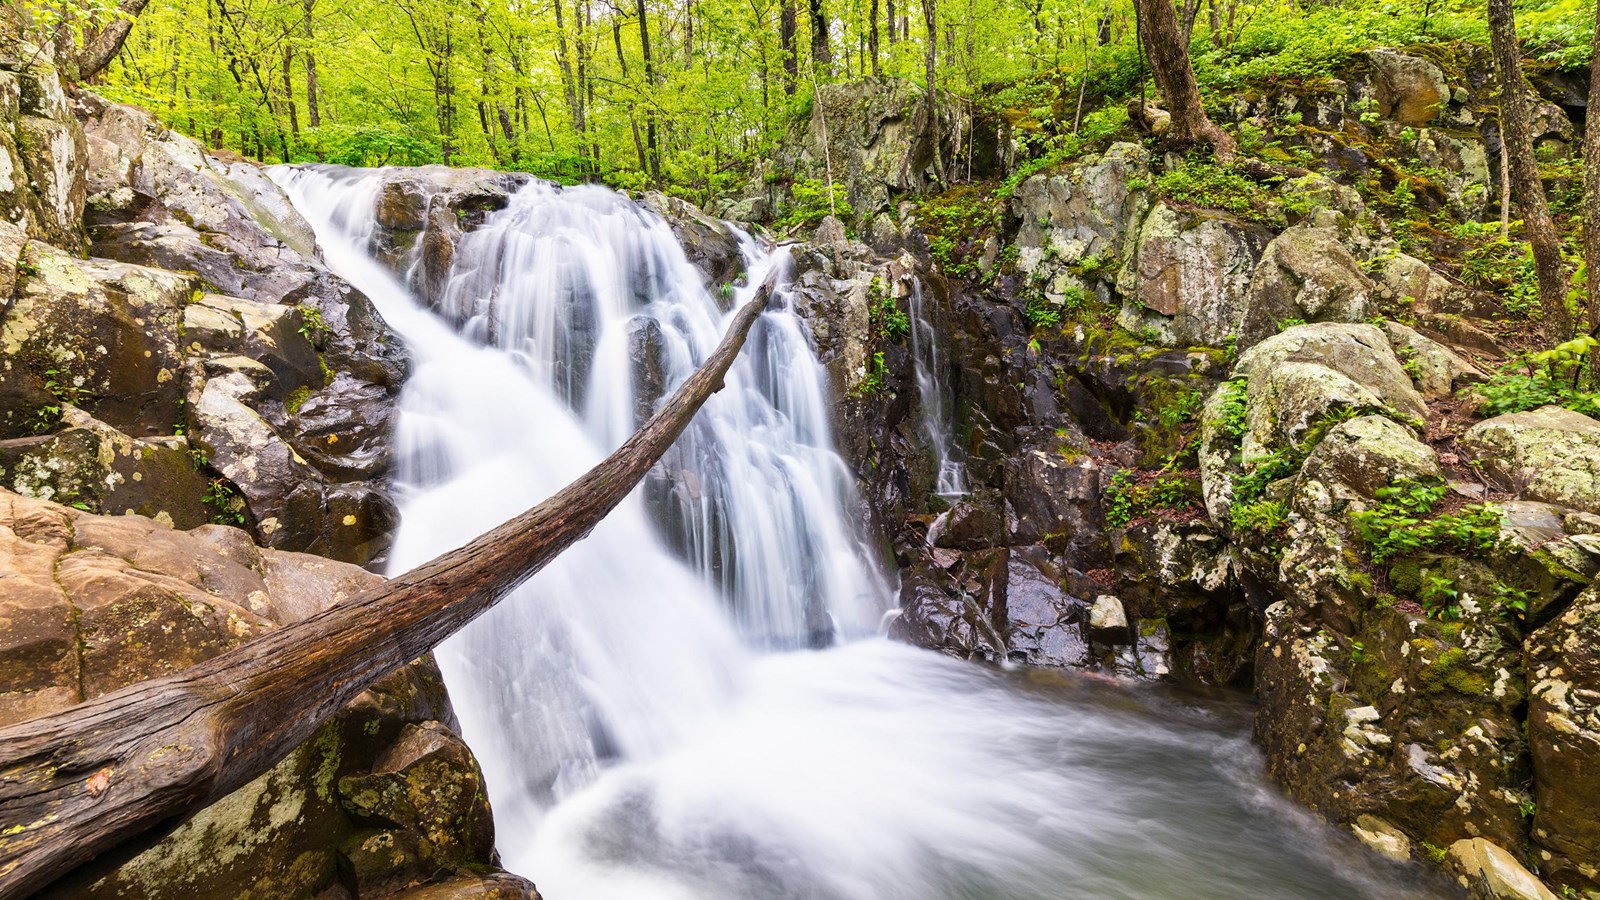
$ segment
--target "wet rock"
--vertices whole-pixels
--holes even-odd
[[[1477,424],[1461,438],[1461,447],[1478,457],[1485,470],[1521,496],[1600,514],[1600,422],[1559,406],[1547,406],[1532,411],[1502,415]]]
[[[654,412],[657,402],[665,395],[667,387],[667,375],[663,332],[658,321],[650,316],[635,316],[627,322],[628,357],[633,385],[635,425],[642,424]]]
[[[1120,599],[1110,595],[1100,595],[1094,601],[1089,613],[1088,623],[1090,635],[1097,641],[1116,644],[1128,642],[1130,636],[1127,616]]]
[[[292,393],[287,405],[289,442],[298,452],[321,472],[336,480],[369,480],[387,475],[391,462],[391,436],[392,400],[386,388],[340,372],[324,387],[306,394],[296,403]]]
[[[486,876],[472,875],[457,876],[441,882],[408,889],[392,896],[392,900],[540,900],[540,896],[533,883],[512,874],[504,872]]]
[[[690,262],[700,272],[706,286],[717,297],[731,296],[722,290],[723,286],[737,283],[745,275],[745,261],[737,236],[722,222],[707,215],[688,201],[652,191],[643,196],[644,205],[661,215],[668,223]]]
[[[1244,320],[1246,297],[1252,274],[1271,236],[1262,227],[1246,224],[1221,214],[1183,211],[1159,202],[1144,219],[1134,248],[1117,280],[1117,291],[1129,300],[1119,321],[1135,330],[1148,320],[1165,333],[1165,340],[1178,345],[1218,346],[1237,335]],[[1148,313],[1155,313],[1160,319],[1148,319]]]
[[[960,659],[998,659],[1003,653],[996,645],[994,626],[976,604],[965,597],[953,595],[945,589],[946,577],[938,571],[915,572],[902,580],[900,592],[900,613],[890,624],[889,637],[914,645],[942,652]],[[951,561],[959,565],[965,562],[957,558]]]
[[[1250,347],[1278,332],[1282,324],[1291,320],[1303,322],[1359,322],[1366,319],[1374,286],[1344,245],[1334,228],[1296,226],[1285,231],[1267,246],[1250,280],[1239,336],[1239,347]]]
[[[1537,804],[1532,837],[1552,857],[1547,869],[1560,882],[1588,891],[1600,888],[1600,786],[1593,776],[1600,766],[1600,593],[1590,587],[1564,613],[1529,637],[1527,644],[1530,690],[1528,724]]]
[[[280,401],[299,389],[322,385],[324,378],[321,359],[309,335],[317,333],[308,317],[317,315],[296,307],[265,303],[208,293],[200,296],[183,310],[184,336],[188,352],[197,355],[209,353],[215,355],[241,354],[266,366],[273,374],[271,394]]]
[[[998,490],[987,489],[974,492],[957,500],[949,511],[941,527],[936,526],[935,545],[941,547],[974,550],[1002,546],[1004,542],[1003,500]]]
[[[1450,846],[1448,860],[1450,867],[1458,873],[1461,883],[1475,900],[1556,900],[1556,895],[1546,887],[1511,854],[1492,842],[1481,838],[1459,840]]]
[[[1037,565],[1026,552],[1010,551],[1006,558],[1003,597],[1007,658],[1035,665],[1058,667],[1083,667],[1090,663],[1091,658],[1084,634],[1086,615],[1083,602],[1067,594],[1054,579]]]
[[[1106,564],[1111,557],[1103,529],[1103,514],[1101,510],[1102,469],[1091,457],[1073,461],[1034,448],[1007,459],[1004,464],[1004,495],[1013,517],[1007,527],[1007,540],[1012,544],[1050,543],[1064,546],[1064,557],[1074,568],[1085,570]]]

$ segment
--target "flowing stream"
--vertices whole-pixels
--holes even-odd
[[[537,881],[547,900],[778,900],[1425,897],[1438,894],[1282,802],[1263,782],[1240,704],[1044,673],[1001,673],[885,641],[875,631],[893,596],[852,527],[852,476],[832,448],[825,375],[780,290],[726,382],[651,480],[573,549],[438,650],[464,734],[485,769],[504,865]],[[329,265],[370,296],[410,348],[415,366],[401,397],[395,445],[403,516],[390,567],[399,572],[467,540],[540,501],[596,462],[631,431],[662,385],[673,387],[705,357],[749,287],[719,305],[660,218],[604,188],[530,184],[461,243],[437,313],[370,254],[381,174],[317,166],[272,171],[316,230]],[[786,252],[745,244],[751,284],[787,264]],[[918,340],[937,350],[919,302]]]

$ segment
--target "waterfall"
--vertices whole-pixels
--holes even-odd
[[[437,651],[464,734],[484,768],[504,865],[537,881],[548,900],[998,898],[1428,896],[1282,803],[1263,786],[1241,713],[1069,678],[1028,685],[1011,676],[888,642],[872,633],[890,595],[852,527],[852,475],[832,449],[825,375],[781,289],[726,381],[648,483],[583,540]],[[374,209],[385,173],[327,167],[279,167],[271,172],[316,230],[327,264],[372,298],[413,355],[394,436],[401,521],[390,566],[399,572],[463,542],[546,498],[620,442],[654,401],[695,367],[721,335],[728,317],[659,218],[607,189],[530,183],[459,243],[438,315],[373,257]],[[745,241],[750,286],[787,265],[786,252]],[[933,330],[918,301],[919,356],[939,397]]]
[[[936,473],[935,492],[948,499],[967,494],[965,464],[956,451],[953,438],[953,390],[948,381],[948,364],[939,346],[939,336],[926,305],[923,281],[914,275],[906,275],[909,286],[910,332],[922,427],[933,453]]]

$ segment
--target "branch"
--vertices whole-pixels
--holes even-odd
[[[675,441],[707,398],[716,392],[771,295],[773,277],[737,313],[720,345],[645,425],[612,454],[556,495],[466,545],[338,605],[174,675],[125,687],[72,708],[0,730],[0,896],[24,896],[40,889],[101,853],[168,820],[191,813],[261,775],[372,683],[422,654],[475,618],[586,534],[628,494]]]

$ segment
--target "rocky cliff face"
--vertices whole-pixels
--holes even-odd
[[[1441,62],[1386,49],[1359,56],[1344,81],[1243,93],[1227,114],[1241,134],[1258,128],[1312,173],[1220,190],[1186,160],[1124,142],[1020,182],[1008,196],[952,192],[901,219],[899,270],[931,286],[956,388],[955,424],[973,490],[950,501],[910,477],[926,448],[911,428],[918,400],[895,335],[858,324],[878,316],[865,297],[839,310],[819,304],[817,331],[860,336],[859,359],[883,361],[881,378],[843,377],[842,388],[864,412],[847,415],[844,441],[902,571],[897,637],[958,656],[1245,686],[1258,696],[1257,737],[1284,788],[1385,855],[1449,865],[1475,895],[1529,898],[1600,891],[1592,776],[1578,773],[1600,742],[1591,701],[1600,691],[1588,660],[1592,582],[1600,566],[1591,525],[1600,491],[1590,466],[1600,422],[1556,406],[1476,421],[1471,390],[1512,357],[1518,339],[1499,298],[1410,253],[1461,259],[1457,238],[1421,237],[1414,219],[1469,236],[1498,191],[1498,135],[1482,60],[1463,50]],[[1575,146],[1575,128],[1558,105],[1542,100],[1538,140],[1556,157]],[[1416,153],[1427,177],[1399,172],[1389,154]]]

